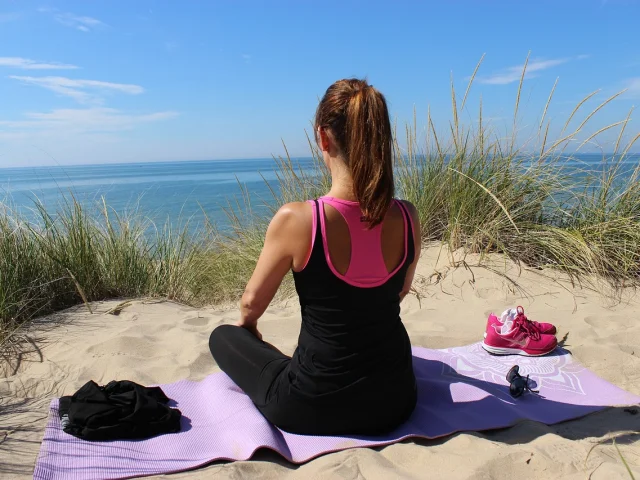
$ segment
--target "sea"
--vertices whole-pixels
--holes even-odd
[[[38,202],[53,215],[72,198],[84,205],[89,210],[101,205],[103,198],[110,211],[122,215],[138,214],[150,220],[157,226],[169,225],[176,227],[186,225],[195,231],[210,222],[223,230],[230,227],[229,206],[234,205],[241,216],[249,214],[246,208],[249,204],[253,213],[268,212],[268,206],[274,203],[272,189],[277,190],[277,164],[273,158],[224,160],[113,164],[37,167],[0,168],[0,203],[18,212],[25,218],[35,220],[34,208]],[[571,161],[581,173],[590,168],[596,173],[602,167],[603,155],[577,155]],[[626,156],[622,170],[630,173],[640,162],[640,154]],[[297,168],[309,169],[313,168],[313,158],[298,158],[291,160]],[[249,197],[243,199],[243,192]]]
[[[273,191],[278,191],[277,164],[273,158],[226,160],[167,162],[34,167],[0,168],[0,202],[30,221],[37,221],[36,205],[41,204],[52,216],[74,200],[84,206],[87,211],[94,214],[106,204],[110,212],[122,217],[135,215],[148,220],[158,227],[170,225],[174,228],[186,226],[193,231],[212,223],[222,230],[228,229],[231,223],[229,215],[230,207],[241,217],[270,211],[267,206],[274,204]],[[300,158],[291,160],[296,168],[312,169],[313,158]]]

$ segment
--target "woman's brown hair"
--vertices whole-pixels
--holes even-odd
[[[344,79],[336,82],[328,88],[317,109],[315,120],[315,131],[320,127],[329,129],[348,166],[352,177],[354,194],[359,203],[365,220],[373,227],[381,223],[391,204],[394,194],[392,150],[392,131],[386,101],[383,95],[364,80],[352,79]]]

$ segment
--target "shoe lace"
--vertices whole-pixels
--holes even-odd
[[[522,307],[518,307],[517,315],[514,320],[514,326],[522,331],[527,335],[531,337],[535,340],[540,340],[540,334],[539,330],[536,325],[525,316]]]
[[[539,330],[540,330],[540,326],[541,327],[539,322],[530,320],[524,315],[524,311],[523,307],[519,306],[518,308],[517,306],[517,316],[521,316],[523,320],[523,321],[527,322],[533,327]]]

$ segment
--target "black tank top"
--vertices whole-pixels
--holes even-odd
[[[297,347],[286,375],[289,392],[300,398],[344,403],[349,400],[358,400],[380,390],[382,385],[394,392],[400,403],[415,401],[415,379],[413,371],[410,340],[400,318],[400,296],[408,269],[415,256],[414,234],[409,215],[402,202],[398,202],[407,228],[406,257],[400,267],[383,285],[367,288],[354,286],[337,277],[331,270],[326,259],[320,224],[320,209],[317,199],[314,203],[317,222],[312,251],[306,267],[302,271],[292,273],[301,307],[302,323]]]

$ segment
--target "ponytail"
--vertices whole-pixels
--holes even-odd
[[[352,177],[354,194],[360,205],[364,219],[372,228],[382,222],[391,204],[394,194],[391,126],[386,101],[383,95],[365,81],[351,79],[337,81],[328,89],[320,103],[316,115],[316,127],[322,126],[330,128],[334,138],[344,157]]]

